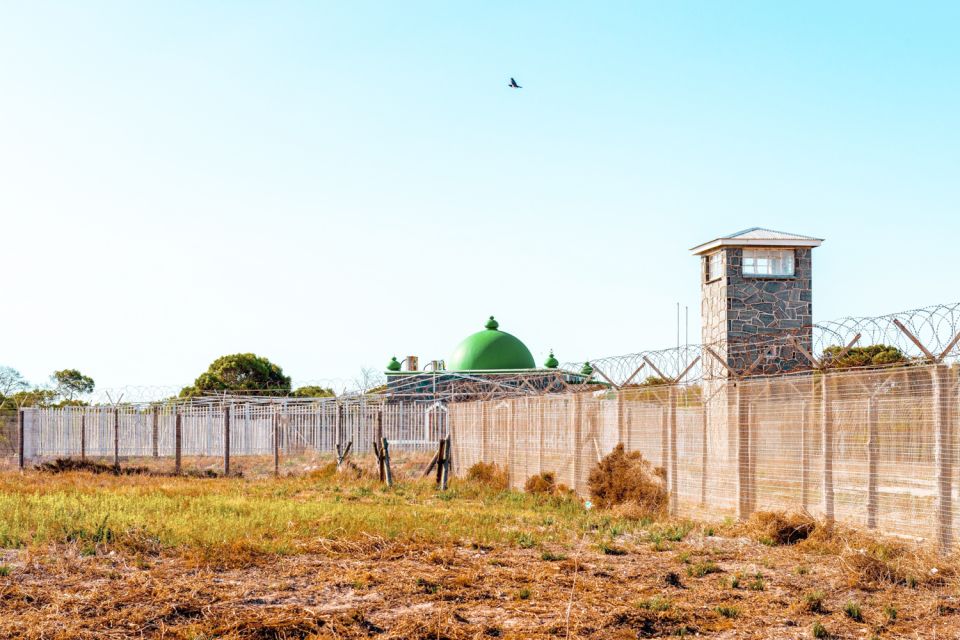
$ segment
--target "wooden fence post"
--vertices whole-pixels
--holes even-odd
[[[230,406],[225,406],[223,410],[224,423],[223,426],[224,448],[224,477],[229,476],[230,472]]]
[[[950,418],[950,370],[947,365],[937,364],[932,368],[934,413],[935,460],[937,468],[937,493],[936,508],[938,545],[941,553],[947,554],[951,551],[953,544],[952,518],[953,520],[952,495],[954,448]]]
[[[23,470],[25,466],[25,410],[21,408],[18,411],[18,459],[19,469]]]
[[[182,451],[182,417],[180,409],[178,406],[174,406],[175,418],[174,443],[175,455],[175,474],[179,475],[181,473]]]
[[[155,459],[159,457],[159,408],[155,405],[152,409],[152,455]]]
[[[119,408],[115,406],[114,409],[114,467],[118,472],[120,467],[119,460]]]
[[[743,382],[736,382],[735,387],[737,414],[737,470],[738,518],[745,521],[750,515],[750,510],[752,490],[750,472],[749,447],[749,435],[750,425],[748,393]]]
[[[80,452],[81,460],[86,460],[86,411],[81,409],[80,436]]]
[[[867,410],[867,464],[868,468],[867,483],[867,527],[874,530],[877,526],[878,494],[878,464],[879,452],[878,429],[878,400],[872,392],[868,397]]]
[[[833,455],[833,443],[834,429],[832,400],[829,389],[829,374],[824,371],[820,373],[820,386],[821,440],[823,461],[822,482],[822,496],[825,521],[829,524],[833,522],[835,517],[834,508]]]
[[[678,389],[676,384],[671,384],[669,389],[668,404],[668,427],[669,449],[669,465],[668,476],[670,496],[669,505],[670,513],[675,515],[678,510],[679,489],[678,484],[678,455],[677,432],[677,419]]]

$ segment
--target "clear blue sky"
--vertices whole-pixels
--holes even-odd
[[[563,362],[674,344],[675,302],[690,306],[692,341],[700,334],[698,266],[689,247],[744,227],[763,226],[827,238],[815,255],[815,318],[875,314],[960,299],[955,277],[960,195],[960,10],[957,3],[581,2],[29,2],[0,7],[0,251],[6,292],[0,322],[0,361],[41,382],[56,368],[77,367],[105,386],[188,383],[220,354],[250,350],[273,359],[298,381],[352,377],[364,366],[383,368],[391,355],[442,358],[492,313],[542,360],[551,346]],[[525,88],[505,87],[511,75]]]

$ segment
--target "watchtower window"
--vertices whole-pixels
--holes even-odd
[[[718,279],[724,275],[723,251],[717,251],[707,257],[707,266],[706,281],[709,282]]]
[[[743,275],[760,277],[769,276],[779,277],[794,276],[795,268],[794,249],[743,249],[742,268]]]

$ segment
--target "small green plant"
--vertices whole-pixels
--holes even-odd
[[[726,606],[719,606],[714,609],[718,614],[725,618],[732,619],[736,619],[739,615],[739,611],[736,607]]]
[[[516,541],[518,546],[523,549],[528,549],[534,547],[537,543],[535,538],[530,534],[526,532],[522,532],[516,535]]]
[[[813,624],[811,631],[814,638],[821,639],[825,639],[829,638],[829,634],[825,627],[818,621]]]
[[[818,590],[805,594],[804,603],[806,610],[812,613],[825,613],[825,609],[823,605],[825,594],[823,591]]]
[[[730,588],[734,589],[738,589],[740,586],[740,578],[739,574],[735,574],[737,575],[732,576],[729,582]]]
[[[704,533],[705,537],[712,537],[715,535],[715,531],[713,527],[709,527],[705,529]]]
[[[11,573],[11,569],[9,566],[5,565],[0,565],[0,577],[6,577],[10,575]]]
[[[518,593],[518,598],[521,600],[526,600],[530,598],[531,594],[530,589],[526,588],[521,588]]]
[[[748,589],[754,591],[764,591],[765,587],[764,579],[761,573],[757,573],[752,581],[748,585]]]
[[[907,586],[910,588],[916,588],[917,584],[917,579],[913,576],[909,576],[906,581]]]
[[[549,562],[566,560],[567,556],[563,554],[550,552],[551,551],[543,551],[541,555],[541,559]]]
[[[722,572],[721,570],[713,561],[707,561],[705,562],[700,562],[688,567],[687,570],[688,575],[692,577],[703,577],[709,574]]]
[[[808,566],[806,565],[799,565],[796,569],[796,573],[799,575],[803,576],[804,575],[808,575],[810,570]]]
[[[884,612],[888,621],[893,622],[897,617],[898,612],[897,608],[892,605],[888,605],[884,608]]]
[[[671,608],[671,604],[670,600],[658,595],[643,601],[638,602],[636,606],[641,609],[643,609],[658,612],[662,612]]]
[[[677,561],[682,564],[690,564],[690,559],[691,553],[688,551],[682,552],[677,555]]]
[[[863,618],[860,605],[856,602],[850,601],[845,604],[843,609],[846,615],[851,619],[857,622],[862,622]]]

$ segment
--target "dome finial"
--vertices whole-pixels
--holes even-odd
[[[498,330],[499,324],[495,319],[493,315],[491,315],[485,325],[485,328],[489,330]]]
[[[387,366],[387,370],[392,372],[401,371],[401,364],[394,355],[391,360]]]
[[[580,373],[585,376],[590,376],[593,374],[594,370],[589,361],[586,361],[581,369]]]
[[[553,350],[551,348],[548,359],[545,361],[544,366],[547,368],[554,369],[558,367],[559,361],[555,358]]]

